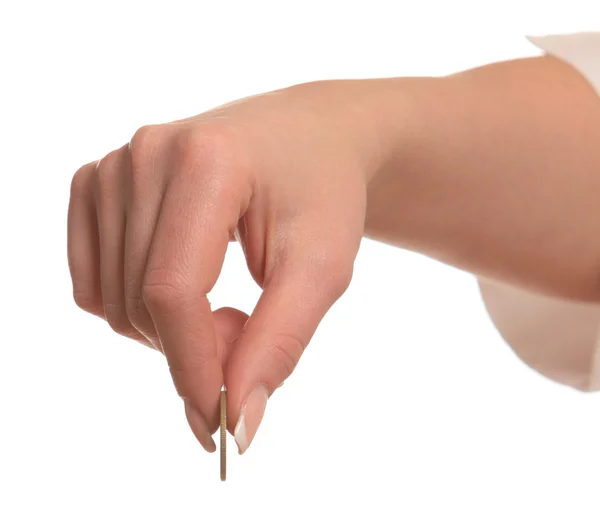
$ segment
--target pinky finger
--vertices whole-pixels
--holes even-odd
[[[94,201],[92,191],[92,182],[96,161],[84,166],[77,171],[72,179],[68,215],[68,240],[67,245],[68,259],[73,288],[73,296],[76,303],[80,308],[104,319],[100,277],[100,264],[98,226]]]

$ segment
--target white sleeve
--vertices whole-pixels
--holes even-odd
[[[581,390],[600,390],[600,305],[556,299],[521,290],[507,285],[480,279],[479,285],[485,305],[498,331],[523,361],[542,374],[554,380]],[[543,51],[568,63],[581,73],[600,95],[600,32],[541,36],[527,36],[528,40]]]

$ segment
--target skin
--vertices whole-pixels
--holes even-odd
[[[139,128],[128,144],[79,169],[73,178],[68,223],[68,250],[75,302],[83,309],[105,319],[115,331],[164,353],[194,434],[207,450],[215,448],[208,435],[216,430],[219,391],[224,382],[228,390],[228,427],[244,452],[258,427],[267,397],[291,374],[321,319],[347,288],[361,239],[365,236],[420,252],[489,279],[504,282],[549,295],[592,302],[600,302],[600,206],[596,196],[600,181],[600,101],[589,83],[570,66],[550,56],[502,62],[443,77],[326,81],[303,84],[230,103],[189,119]],[[233,309],[212,310],[206,296],[218,278],[228,242],[235,239],[242,244],[250,273],[264,291],[251,317]],[[245,415],[245,440],[239,432],[240,415]]]

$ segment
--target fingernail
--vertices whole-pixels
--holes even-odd
[[[185,407],[185,413],[189,424],[195,436],[202,446],[207,452],[211,453],[216,451],[216,445],[210,434],[205,421],[201,413],[192,405],[188,399],[184,399]]]
[[[234,437],[238,446],[239,454],[243,454],[247,449],[252,441],[257,431],[263,417],[269,395],[268,389],[262,384],[255,387],[248,396],[242,408],[241,414],[234,432]]]

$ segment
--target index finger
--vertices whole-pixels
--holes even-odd
[[[214,320],[207,294],[215,284],[221,269],[231,232],[237,224],[240,208],[234,192],[224,184],[223,179],[214,179],[220,173],[212,160],[203,162],[212,168],[185,168],[174,176],[167,186],[155,230],[142,285],[142,296],[157,330],[177,391],[186,401],[186,408],[191,408],[196,419],[190,422],[197,437],[203,435],[196,430],[204,419],[208,432],[214,432],[218,424],[218,400],[223,381],[222,370],[217,350]]]

